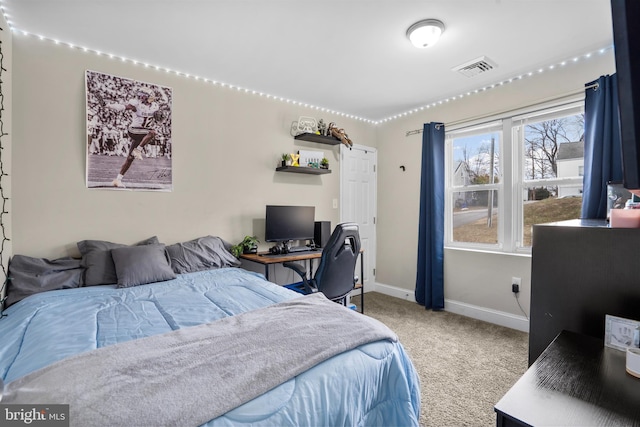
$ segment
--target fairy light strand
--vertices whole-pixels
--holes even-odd
[[[575,56],[569,59],[520,74],[507,79],[446,98],[434,101],[412,109],[378,120],[369,119],[295,100],[215,80],[168,68],[155,65],[110,53],[103,52],[86,47],[69,43],[21,30],[14,27],[9,23],[12,32],[26,36],[34,37],[42,41],[47,41],[59,45],[65,45],[72,49],[107,57],[116,60],[157,70],[220,87],[273,100],[316,110],[322,112],[360,121],[371,124],[378,125],[419,113],[434,107],[466,98],[473,95],[478,94],[532,77],[545,72],[560,69],[570,64],[589,59],[597,53],[603,54],[612,49],[614,46],[608,46],[597,51]]]
[[[2,204],[0,214],[0,265],[3,275],[3,283],[0,289],[0,294],[5,291],[9,279],[8,272],[8,268],[5,264],[6,245],[10,240],[7,235],[7,230],[5,224],[5,216],[9,214],[7,206],[9,199],[5,193],[4,179],[9,175],[5,172],[4,153],[4,143],[3,138],[9,135],[4,129],[4,80],[3,76],[7,71],[4,65],[3,41],[0,38],[0,200]],[[0,319],[5,317],[4,310],[4,304],[6,297],[5,295],[0,301],[0,305],[3,309],[0,313]],[[0,32],[5,30],[0,27]]]
[[[375,123],[375,121],[324,107],[317,106],[304,102],[266,93],[256,90],[195,75],[185,72],[155,65],[145,62],[111,53],[108,53],[82,46],[46,37],[42,35],[35,34],[12,27],[11,31],[17,35],[28,37],[33,37],[41,41],[44,41],[63,46],[86,53],[101,56],[142,67],[153,69],[185,78],[228,89],[243,93],[250,94],[291,104],[313,109],[322,112],[369,123]]]
[[[488,91],[508,84],[517,82],[527,78],[533,77],[548,71],[552,71],[580,61],[587,60],[593,57],[597,53],[601,55],[613,49],[613,45],[600,49],[596,52],[591,52],[581,55],[553,64],[551,64],[533,71],[526,72],[501,81],[454,96],[440,100],[435,101],[413,109],[383,119],[376,122],[376,124],[384,123],[405,117],[447,103],[462,99],[470,96]]]

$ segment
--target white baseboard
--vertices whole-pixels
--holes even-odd
[[[491,309],[485,307],[477,306],[454,300],[445,299],[445,311],[473,318],[524,332],[529,332],[529,322],[526,317]],[[373,286],[369,286],[369,290],[379,292],[383,294],[410,301],[415,302],[415,297],[412,291],[402,288],[379,283],[375,283]]]
[[[529,322],[527,318],[509,313],[469,304],[457,301],[445,299],[445,310],[454,313],[484,321],[506,327],[524,332],[529,332]]]
[[[406,289],[384,284],[376,282],[373,286],[369,286],[370,290],[398,298],[406,300],[413,302],[416,302],[414,292]]]

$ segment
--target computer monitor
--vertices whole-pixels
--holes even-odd
[[[310,240],[314,238],[315,210],[315,206],[288,206],[266,205],[265,240],[268,242],[284,242],[292,240]]]

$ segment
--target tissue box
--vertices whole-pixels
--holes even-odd
[[[610,212],[610,226],[613,228],[640,228],[640,209],[612,209]]]

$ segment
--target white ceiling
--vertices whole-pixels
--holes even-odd
[[[165,68],[376,121],[476,89],[612,46],[610,0],[0,0],[0,4],[16,37],[27,37],[24,32]],[[446,26],[443,36],[435,46],[425,49],[415,49],[406,37],[406,30],[412,23],[425,18],[439,18]],[[494,69],[470,78],[451,69],[485,55],[498,66]]]

